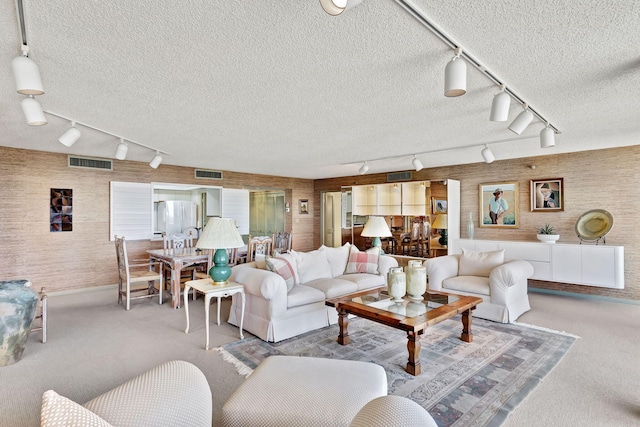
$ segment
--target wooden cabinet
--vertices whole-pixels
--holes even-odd
[[[461,253],[462,248],[479,251],[505,250],[505,258],[527,260],[534,268],[534,275],[530,278],[538,280],[620,289],[624,288],[624,246],[573,244],[560,243],[554,244],[548,244],[537,242],[500,241],[488,240],[450,239],[450,253]]]
[[[423,183],[411,183],[384,184],[357,186],[352,186],[352,206],[354,215],[403,216],[425,216],[427,211],[426,204],[425,188]]]
[[[402,215],[402,195],[401,184],[380,184],[376,185],[378,201],[376,215],[393,216],[398,215]]]
[[[352,203],[353,215],[377,215],[377,198],[378,194],[376,185],[368,185],[364,186],[352,186]]]

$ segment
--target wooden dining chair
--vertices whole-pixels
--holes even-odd
[[[152,297],[159,293],[159,304],[162,304],[163,276],[163,265],[159,262],[151,261],[130,263],[128,257],[125,238],[123,237],[114,236],[118,267],[118,303],[122,304],[123,297],[126,302],[126,310],[130,310],[130,302],[132,299],[147,298]],[[153,287],[156,280],[158,283],[158,288]]]
[[[420,244],[421,249],[422,257],[427,258],[431,256],[431,225],[428,221],[424,221],[421,229]]]
[[[291,233],[282,231],[273,234],[272,237],[273,246],[271,252],[274,257],[277,254],[284,253],[288,252],[291,248]]]
[[[249,237],[247,253],[247,262],[255,261],[256,258],[265,257],[271,255],[273,242],[272,238],[268,236],[259,236],[253,237],[250,235]]]

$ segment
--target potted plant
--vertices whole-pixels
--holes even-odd
[[[559,235],[555,229],[555,227],[547,223],[543,226],[537,228],[537,239],[545,243],[553,244],[559,239]]]

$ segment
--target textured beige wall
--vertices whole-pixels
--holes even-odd
[[[610,212],[614,219],[614,226],[607,238],[607,244],[623,245],[625,249],[625,289],[619,290],[535,281],[531,281],[530,285],[552,289],[629,299],[640,300],[640,218],[640,146],[500,161],[489,164],[481,163],[440,168],[424,169],[419,172],[413,172],[413,180],[434,180],[446,178],[461,180],[461,236],[467,237],[468,214],[472,212],[475,225],[475,239],[484,239],[537,241],[535,227],[548,222],[556,226],[561,236],[560,242],[578,243],[574,228],[576,220],[585,212],[592,209],[604,209]],[[497,182],[508,182],[515,181],[519,182],[519,213],[520,227],[516,229],[501,229],[479,228],[478,223],[479,184]],[[565,209],[561,212],[530,212],[530,179],[564,178],[564,193]],[[386,181],[386,173],[315,181],[316,203],[320,198],[320,191],[336,191],[343,185],[381,183]],[[536,165],[534,170],[529,165]]]
[[[298,215],[297,199],[313,199],[313,181],[280,177],[226,172],[222,181],[195,180],[193,168],[162,165],[155,171],[145,163],[114,160],[114,171],[108,171],[68,168],[66,155],[0,147],[0,217],[0,233],[2,237],[0,248],[0,276],[1,280],[26,278],[31,279],[36,289],[45,286],[49,292],[97,286],[117,283],[117,271],[114,245],[109,236],[109,203],[110,181],[192,183],[207,185],[219,185],[229,188],[257,188],[264,187],[285,189],[287,202],[293,207],[286,218],[287,229],[293,233],[293,248],[302,251],[312,249],[314,213]],[[73,188],[73,231],[53,233],[49,231],[50,188]],[[145,241],[128,242],[128,248],[132,256],[144,255],[147,249],[161,247],[162,243]]]

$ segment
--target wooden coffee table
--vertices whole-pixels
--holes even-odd
[[[421,349],[420,336],[424,334],[425,329],[458,314],[462,314],[462,329],[461,340],[471,343],[473,338],[471,330],[472,321],[471,312],[476,306],[482,302],[482,298],[438,292],[426,291],[423,301],[417,302],[412,300],[405,296],[401,301],[394,302],[386,292],[386,287],[351,294],[326,301],[326,305],[337,308],[338,316],[338,322],[340,329],[338,344],[347,345],[350,341],[348,330],[349,314],[360,317],[398,329],[406,331],[408,339],[407,347],[409,355],[406,371],[415,376],[420,375],[421,367],[419,355]]]

